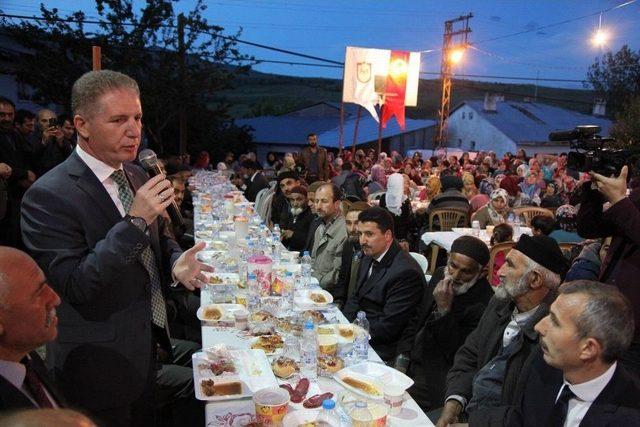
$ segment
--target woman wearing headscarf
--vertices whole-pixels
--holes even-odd
[[[408,197],[409,191],[409,176],[395,173],[388,177],[387,190],[385,194],[381,197],[379,206],[387,210],[392,214],[394,221],[394,237],[402,244],[405,240],[409,249],[414,249],[414,238],[416,230],[416,222],[415,217],[412,211],[411,203]]]
[[[506,190],[502,189],[496,189],[491,194],[489,203],[488,203],[477,211],[472,217],[472,221],[479,221],[481,228],[486,228],[487,225],[496,225],[507,222],[511,210],[508,203],[509,196]]]
[[[441,189],[441,185],[440,178],[436,176],[431,176],[427,178],[425,184],[425,188],[421,192],[419,196],[420,201],[431,201],[436,195],[440,193]]]
[[[383,166],[376,164],[371,167],[371,179],[367,186],[368,192],[369,195],[386,190],[387,178]]]
[[[546,185],[541,201],[540,206],[546,208],[557,208],[563,204],[561,197],[556,193],[556,185],[554,182],[550,182]]]
[[[556,222],[556,226],[560,228],[553,231],[549,236],[554,239],[559,243],[579,243],[585,240],[577,234],[577,210],[574,206],[567,204],[561,206],[557,209],[555,214]]]
[[[470,172],[465,172],[462,174],[463,188],[462,193],[469,201],[473,197],[478,194],[478,190],[475,184],[475,180],[473,176]]]
[[[519,178],[514,175],[508,175],[503,178],[500,182],[500,188],[505,189],[509,196],[508,204],[513,208],[530,205],[531,201],[528,197],[521,192],[519,185]]]
[[[529,170],[525,176],[524,180],[518,184],[519,186],[523,194],[524,194],[531,200],[538,205],[540,204],[540,193],[541,189],[538,182],[538,176],[536,172]]]

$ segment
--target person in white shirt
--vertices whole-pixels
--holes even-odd
[[[506,424],[510,426],[530,426],[567,427],[590,426],[640,426],[640,387],[618,361],[630,344],[634,329],[633,311],[630,302],[615,287],[592,281],[575,281],[563,284],[559,290],[559,295],[550,308],[550,313],[536,325],[535,329],[540,335],[540,351],[523,381],[523,390],[518,404],[510,413]]]
[[[49,408],[57,408],[64,405],[64,401],[51,384],[46,377],[46,368],[35,350],[39,347],[54,340],[57,335],[57,323],[56,308],[60,303],[60,299],[56,293],[49,285],[42,271],[28,255],[14,248],[0,246],[0,411],[20,409]]]

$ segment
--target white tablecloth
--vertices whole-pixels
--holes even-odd
[[[445,249],[447,252],[450,251],[454,240],[463,235],[467,234],[471,234],[472,230],[471,228],[455,228],[451,231],[439,232],[427,232],[422,235],[423,242],[427,245],[433,243]],[[481,230],[478,237],[488,245],[490,241],[490,235],[487,234],[486,230]],[[532,235],[532,230],[528,227],[521,226],[520,228],[521,234]]]

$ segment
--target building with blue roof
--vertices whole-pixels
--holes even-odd
[[[288,152],[300,151],[307,143],[307,135],[312,132],[318,135],[319,145],[333,151],[338,151],[340,146],[340,103],[322,102],[279,116],[264,116],[253,118],[236,120],[236,124],[240,126],[245,125],[251,127],[257,150],[257,156],[260,161],[264,161],[268,153],[272,152],[282,155]],[[382,150],[389,152],[395,150],[404,154],[411,149],[431,148],[436,125],[435,120],[422,120],[406,119],[406,129],[402,131],[393,117],[382,131]],[[350,149],[354,142],[356,123],[358,121],[358,130],[355,144],[357,148],[377,148],[378,132],[378,123],[366,110],[362,110],[359,122],[357,118],[358,105],[345,104],[344,112],[343,143],[345,149]]]
[[[529,153],[546,153],[553,154],[569,151],[569,142],[549,142],[548,137],[550,132],[573,129],[580,125],[596,125],[601,127],[601,136],[608,136],[613,123],[600,115],[589,115],[555,106],[534,102],[526,102],[504,101],[503,97],[488,94],[484,100],[473,100],[463,101],[451,111],[448,123],[448,139],[447,146],[465,151],[493,151],[500,156],[507,152],[515,153],[520,147]],[[604,114],[604,104],[595,104],[594,111]]]

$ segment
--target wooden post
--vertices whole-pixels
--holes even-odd
[[[379,158],[380,153],[381,153],[382,133],[382,120],[383,114],[384,104],[380,104],[380,110],[378,130],[378,140],[377,155]]]
[[[184,33],[186,22],[186,17],[182,13],[178,15],[178,45],[179,77],[181,92],[180,90],[179,109],[179,151],[181,155],[187,153],[187,116],[184,97],[186,88],[186,60],[185,37]]]
[[[343,139],[344,133],[344,102],[341,102],[340,111],[340,118],[339,139],[339,155],[341,155],[343,150],[344,143]]]
[[[96,71],[101,70],[101,47],[99,46],[92,46],[92,55],[93,71]]]
[[[354,161],[355,157],[356,146],[357,140],[358,131],[359,123],[362,111],[362,106],[359,106],[354,130],[354,136],[352,146],[352,161]]]

